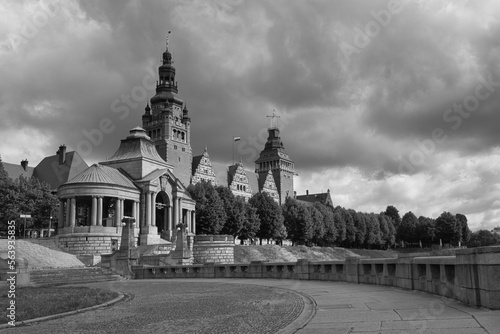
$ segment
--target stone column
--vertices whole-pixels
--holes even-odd
[[[179,199],[175,198],[173,200],[173,213],[172,230],[176,231],[176,226],[178,223],[178,200]]]
[[[115,226],[117,227],[121,226],[121,219],[122,205],[122,201],[120,198],[116,198],[115,215]]]
[[[151,226],[156,226],[156,194],[157,193],[153,192],[151,194]]]
[[[67,226],[66,225],[64,219],[64,202],[61,198],[59,201],[58,224],[59,228]]]
[[[151,194],[148,190],[145,195],[146,203],[145,202],[146,210],[146,221],[144,225],[146,226],[150,226],[151,224]]]
[[[176,224],[180,222],[184,222],[181,220],[183,219],[182,214],[182,198],[178,198],[178,220],[180,220],[176,222]]]
[[[102,226],[103,210],[103,198],[104,197],[100,196],[98,197],[97,198],[97,220],[96,225],[98,226]]]
[[[66,211],[65,226],[68,227],[70,226],[70,212],[71,202],[70,198],[67,198],[66,201]]]
[[[96,196],[92,196],[91,211],[91,226],[95,226],[97,221],[97,198]]]
[[[131,216],[137,221],[136,217],[137,213],[136,201],[134,201],[132,205],[132,211]]]
[[[171,205],[167,207],[167,230],[173,231],[174,230],[172,218],[172,207]]]
[[[195,211],[192,211],[192,219],[193,229],[192,233],[195,234],[196,234],[196,216]]]
[[[191,220],[191,212],[192,211],[188,210],[186,212],[186,224],[188,228],[189,233],[193,232],[192,231]]]
[[[70,205],[69,220],[70,226],[74,227],[75,226],[76,218],[76,198],[74,197],[70,199]]]

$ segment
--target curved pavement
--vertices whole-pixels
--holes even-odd
[[[336,282],[256,279],[177,279],[173,280],[143,280],[121,281],[87,284],[89,286],[117,290],[132,297],[111,306],[64,317],[0,331],[12,333],[277,333],[359,333],[435,333],[452,334],[500,333],[500,312],[468,307],[453,300],[415,291],[407,291],[392,287]]]

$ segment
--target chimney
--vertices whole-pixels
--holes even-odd
[[[296,199],[297,193],[297,191],[294,191],[294,199]]]
[[[306,195],[309,196],[309,192],[310,191],[306,190]]]
[[[24,171],[26,171],[28,166],[28,160],[26,159],[21,161],[21,166],[23,167]]]
[[[66,147],[64,144],[60,146],[59,145],[59,150],[57,152],[59,159],[59,164],[63,164],[65,163]]]

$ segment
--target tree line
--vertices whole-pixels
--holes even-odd
[[[242,240],[273,240],[279,243],[286,239],[297,245],[340,246],[350,248],[389,248],[398,245],[413,247],[429,247],[434,244],[468,245],[470,247],[486,246],[500,244],[500,236],[487,230],[480,230],[471,234],[465,215],[444,212],[436,219],[421,216],[417,218],[411,211],[400,217],[399,212],[394,206],[388,206],[385,211],[377,214],[360,212],[338,206],[334,208],[320,203],[304,203],[289,197],[281,207],[266,193],[256,193],[246,203],[243,198],[236,196],[226,187],[219,186],[215,187],[207,181],[188,186],[189,193],[196,202],[197,232],[201,234],[230,234]],[[21,213],[30,213],[32,218],[27,227],[46,228],[51,216],[57,216],[57,198],[46,183],[42,183],[36,178],[27,178],[22,176],[15,180],[10,178],[4,168],[0,158],[0,230],[6,230],[8,220],[18,220]],[[16,224],[18,235],[22,235],[23,224]]]
[[[405,247],[430,247],[434,244],[467,245],[481,246],[500,243],[490,232],[482,230],[479,235],[470,231],[465,214],[444,212],[436,219],[421,216],[417,218],[410,210],[401,217],[398,210],[393,206],[388,206],[385,211],[378,213],[365,213],[341,207],[326,206],[320,203],[306,203],[288,197],[281,207],[267,193],[256,193],[247,202],[242,198],[234,195],[227,187],[215,186],[208,182],[203,181],[187,188],[196,203],[197,233],[204,234],[228,234],[238,237],[241,241],[259,239],[261,244],[263,239],[274,240],[279,244],[285,239],[289,240],[295,245],[340,246],[348,248],[363,248],[384,249],[393,247],[397,245]]]

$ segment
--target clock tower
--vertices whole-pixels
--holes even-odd
[[[166,49],[163,55],[162,65],[158,68],[159,76],[157,83],[155,96],[151,98],[145,109],[145,112],[142,117],[142,124],[144,128],[153,142],[160,156],[167,162],[173,166],[173,173],[180,179],[184,186],[188,186],[191,178],[192,158],[192,151],[190,141],[190,129],[191,121],[186,104],[178,95],[178,87],[175,77],[176,71],[173,65],[172,55],[169,50],[169,39],[167,34],[166,45]]]

